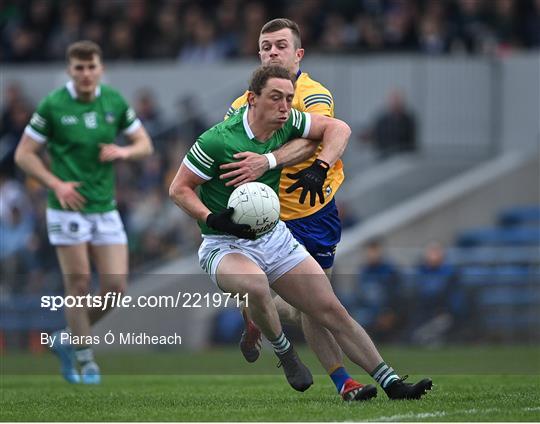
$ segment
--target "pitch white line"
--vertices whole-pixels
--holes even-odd
[[[390,416],[384,416],[376,418],[370,421],[378,422],[381,421],[402,421],[406,419],[415,419],[438,418],[447,416],[452,415],[462,414],[471,415],[481,413],[501,412],[502,410],[499,408],[493,408],[481,409],[474,408],[470,409],[451,411],[436,411],[420,413],[414,413],[398,414]],[[530,412],[536,411],[540,411],[540,407],[526,407],[521,409],[521,411]]]

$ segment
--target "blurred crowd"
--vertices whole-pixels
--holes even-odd
[[[258,51],[257,42],[260,27],[271,18],[284,16],[295,20],[301,28],[303,44],[310,53],[345,53],[358,54],[384,52],[419,52],[427,54],[467,53],[474,54],[503,54],[515,50],[540,47],[540,0],[282,0],[206,0],[202,2],[186,0],[101,0],[91,1],[57,0],[0,0],[0,61],[16,63],[62,60],[67,45],[79,39],[90,39],[104,46],[105,60],[177,59],[183,63],[206,63],[240,57],[254,58]]]
[[[181,258],[187,251],[191,254],[200,242],[200,235],[195,222],[180,210],[168,199],[168,188],[183,157],[195,138],[209,127],[199,109],[195,98],[188,95],[178,99],[176,115],[182,117],[182,121],[170,122],[165,120],[151,90],[143,88],[137,94],[132,104],[152,138],[156,147],[155,154],[141,162],[120,162],[116,164],[117,202],[129,238],[130,256],[130,266],[134,273],[143,272],[157,263],[172,258]],[[4,93],[0,132],[0,264],[2,271],[0,285],[0,294],[32,294],[62,290],[62,284],[54,251],[48,243],[45,219],[46,191],[43,186],[31,178],[26,177],[14,164],[15,149],[35,107],[29,100],[23,89],[15,82],[7,84]]]
[[[409,267],[402,266],[392,259],[386,251],[383,241],[378,238],[366,242],[351,293],[339,295],[350,312],[378,342],[409,342],[426,345],[466,339],[474,328],[464,325],[473,315],[473,300],[460,283],[460,268],[447,258],[445,247],[435,240],[426,245],[416,264]]]

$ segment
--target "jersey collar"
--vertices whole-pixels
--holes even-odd
[[[299,69],[296,74],[296,80],[298,80],[302,73],[301,69]]]
[[[73,99],[77,99],[77,92],[76,92],[74,84],[72,80],[71,80],[66,83],[66,87],[70,95]],[[101,86],[99,85],[97,85],[95,91],[95,96],[98,97],[100,96],[101,92]]]
[[[243,115],[243,125],[246,133],[250,140],[254,138],[255,138],[255,136],[250,127],[248,121],[248,116],[249,104],[247,104]]]

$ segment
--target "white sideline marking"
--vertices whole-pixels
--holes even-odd
[[[444,417],[448,415],[464,414],[468,414],[470,415],[480,413],[502,412],[502,410],[498,408],[494,408],[480,409],[473,408],[471,409],[451,411],[438,411],[419,413],[395,414],[397,415],[379,417],[372,420],[376,422],[383,421],[401,421],[405,419],[416,419],[435,418]],[[521,409],[521,411],[529,412],[536,411],[540,411],[540,407],[526,407]]]

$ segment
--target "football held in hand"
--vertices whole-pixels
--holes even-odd
[[[280,208],[278,196],[272,188],[262,183],[256,182],[250,182],[241,185],[235,189],[229,198],[227,206],[235,209],[231,219],[238,224],[246,224],[250,226],[257,236],[267,233],[275,227],[279,220]]]

